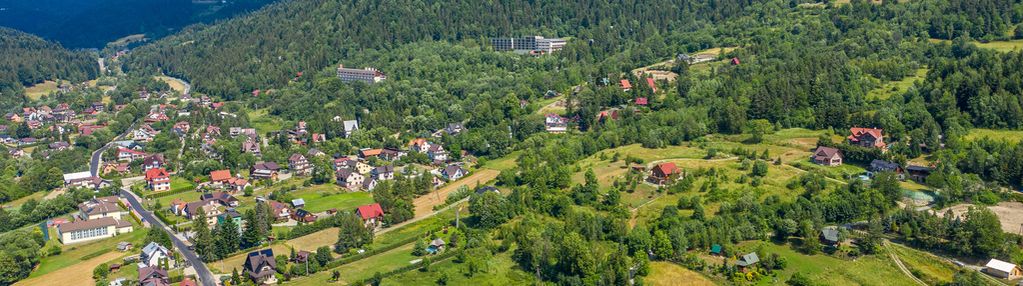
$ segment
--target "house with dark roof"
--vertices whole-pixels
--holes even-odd
[[[293,219],[299,222],[309,223],[314,222],[316,221],[318,217],[314,214],[304,209],[297,209],[296,211],[292,213],[292,219]]]
[[[371,172],[372,177],[378,180],[390,180],[394,178],[394,167],[389,165],[385,166],[381,166],[374,168]]]
[[[365,177],[357,172],[356,172],[351,169],[341,169],[336,171],[335,175],[336,177],[336,182],[339,186],[350,189],[356,189],[360,187],[364,183]]]
[[[268,179],[276,182],[280,167],[277,163],[273,162],[257,162],[251,167],[250,172],[250,177],[253,179]]]
[[[289,169],[291,173],[299,176],[306,176],[311,174],[313,170],[312,166],[305,156],[295,153],[289,157],[288,161]]]
[[[247,276],[258,284],[274,284],[278,281],[275,276],[276,270],[276,263],[273,251],[272,249],[264,249],[248,253],[243,267]]]
[[[170,286],[169,277],[167,271],[163,269],[156,267],[144,267],[138,269],[138,281],[141,286]]]
[[[900,180],[904,179],[904,171],[902,167],[897,163],[878,159],[875,159],[870,162],[869,170],[872,176],[877,173],[882,172],[891,172],[895,173]]]
[[[205,193],[200,196],[200,200],[205,201],[213,201],[223,206],[228,207],[237,207],[239,204],[239,200],[229,194],[225,192],[214,192],[212,193]]]
[[[920,183],[924,183],[933,170],[931,167],[914,165],[908,165],[906,168],[906,172],[909,178],[915,181]]]
[[[141,167],[143,172],[147,171],[151,169],[162,168],[166,165],[165,159],[163,154],[154,154],[148,156],[144,158]]]
[[[830,246],[837,246],[841,241],[838,226],[827,226],[821,229],[820,237],[820,241],[824,244]]]
[[[759,262],[759,258],[755,252],[750,253],[746,254],[741,257],[736,261],[736,265],[740,267],[742,270],[744,272],[754,265]]]
[[[843,157],[839,149],[829,147],[821,146],[816,149],[811,157],[812,161],[817,164],[827,166],[837,166],[842,165]]]
[[[450,164],[442,170],[441,174],[443,178],[449,181],[454,181],[459,179],[463,177],[468,174],[468,171],[464,169],[460,166],[455,164]]]

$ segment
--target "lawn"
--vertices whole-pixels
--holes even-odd
[[[184,93],[185,89],[185,85],[180,81],[174,78],[166,76],[155,76],[154,78],[157,80],[164,82],[168,84],[172,90],[176,91],[179,93]]]
[[[184,178],[177,176],[173,176],[175,177],[171,177],[171,188],[168,192],[174,192],[178,191],[194,189],[195,185],[190,181]]]
[[[17,211],[27,200],[33,199],[40,203],[49,192],[41,191],[39,192],[35,192],[26,196],[10,202],[4,204],[3,207],[7,212],[13,211]]]
[[[1013,142],[1020,142],[1023,138],[1023,131],[1017,130],[994,130],[990,129],[972,128],[969,132],[964,138],[965,140],[970,141],[976,140],[984,138],[995,140],[1003,140]]]
[[[1007,41],[993,41],[986,43],[974,42],[979,47],[983,48],[992,49],[1001,52],[1008,52],[1017,51],[1023,48],[1023,40],[1011,40]]]
[[[346,192],[342,193],[331,194],[327,193],[310,193],[294,196],[304,199],[306,204],[304,208],[308,211],[316,213],[332,209],[336,209],[340,211],[347,211],[362,205],[370,204],[374,202],[371,194],[367,192]]]
[[[208,263],[207,264],[211,271],[227,274],[231,273],[234,268],[241,270],[248,252],[243,252],[219,261]],[[284,244],[276,243],[268,247],[274,250],[273,251],[275,255],[281,255],[279,254],[290,255],[290,248]],[[265,247],[261,249],[267,249]]]
[[[297,278],[287,283],[290,285],[321,285],[328,284],[333,271],[336,270],[340,272],[341,281],[338,284],[347,284],[372,277],[377,272],[387,272],[411,264],[412,260],[421,259],[411,254],[414,243],[410,243],[400,247],[372,256],[329,270],[323,270],[307,277]]]
[[[285,122],[277,117],[269,115],[267,109],[250,110],[247,115],[248,115],[250,126],[256,129],[259,134],[265,134],[272,131],[277,131],[285,128]]]
[[[906,92],[909,88],[913,86],[914,82],[924,80],[928,71],[928,68],[920,68],[915,71],[913,75],[907,76],[901,80],[897,81],[884,82],[878,87],[868,92],[868,98],[873,98],[885,100],[894,95],[901,95]]]
[[[516,151],[497,159],[489,160],[483,163],[482,168],[495,170],[502,171],[512,169],[517,167],[517,161],[522,151]]]
[[[521,270],[511,258],[512,249],[503,253],[498,253],[488,260],[486,268],[483,273],[478,273],[470,278],[466,276],[466,266],[454,262],[454,258],[435,263],[430,266],[431,271],[425,272],[415,270],[399,274],[383,279],[381,285],[434,285],[443,274],[448,277],[447,285],[533,285],[534,279],[532,274]]]
[[[919,278],[930,284],[935,285],[948,283],[952,281],[954,274],[958,271],[958,267],[945,260],[924,252],[910,248],[897,244],[891,243],[891,248],[908,269]]]
[[[414,206],[415,217],[421,217],[426,216],[434,212],[434,207],[444,204],[449,194],[456,191],[463,186],[473,189],[486,185],[497,177],[500,172],[495,170],[487,169],[479,169],[469,175],[454,182],[450,182],[440,188],[425,195],[415,198],[413,202]]]
[[[645,285],[660,286],[668,286],[672,285],[685,286],[709,286],[716,285],[710,279],[697,272],[685,268],[676,264],[669,262],[656,261],[650,263],[650,273],[643,279]]]
[[[787,246],[758,241],[742,244],[743,249],[753,250],[759,245],[763,246],[766,253],[776,253],[787,261],[786,268],[777,272],[779,282],[775,283],[769,278],[759,281],[758,285],[775,285],[787,280],[795,273],[800,273],[819,285],[914,285],[913,281],[902,273],[893,262],[885,255],[874,255],[860,257],[854,260],[841,259],[821,254],[810,256],[797,252]]]
[[[26,87],[25,92],[26,97],[30,100],[34,101],[39,100],[42,96],[47,95],[52,92],[57,91],[58,84],[54,81],[48,80],[41,83],[34,85],[30,87]]]

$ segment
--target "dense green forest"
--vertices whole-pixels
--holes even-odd
[[[197,23],[210,23],[262,7],[274,0],[251,0],[207,1],[212,3],[195,3],[189,0],[159,1],[108,0],[90,1],[64,0],[42,0],[34,1],[2,0],[0,4],[0,25],[28,32],[71,48],[101,48],[108,43],[129,35],[142,34],[151,39],[157,39],[176,32],[186,26]]]
[[[46,80],[62,79],[77,83],[98,77],[99,68],[96,62],[96,57],[90,53],[79,51],[69,51],[58,44],[46,41],[36,36],[11,29],[0,27],[0,83],[0,94],[4,95],[3,102],[9,103],[11,98],[20,98],[23,88]],[[9,104],[3,104],[5,110],[16,106]]]

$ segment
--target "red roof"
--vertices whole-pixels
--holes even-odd
[[[739,59],[740,58],[734,57],[731,60],[731,64],[734,65],[739,65],[741,63]]]
[[[217,170],[213,171],[210,173],[211,181],[216,182],[223,181],[228,179],[231,178],[231,174],[230,170],[226,169],[224,170]]]
[[[670,175],[679,172],[679,170],[675,164],[670,162],[666,163],[661,163],[654,167],[654,172],[656,172],[665,175]]]
[[[373,204],[360,206],[357,209],[356,213],[364,220],[381,217],[385,214],[378,202]]]
[[[121,147],[121,148],[118,149],[118,152],[125,152],[137,155],[146,155],[146,153],[144,152],[126,148]]]
[[[850,129],[851,135],[847,139],[853,142],[859,142],[861,137],[868,135],[872,136],[875,141],[875,145],[879,147],[883,147],[885,145],[882,140],[877,139],[883,139],[883,130],[876,128],[867,128],[853,127]]]
[[[646,78],[647,85],[650,87],[653,92],[655,92],[657,91],[656,84],[653,78]]]
[[[648,99],[645,97],[640,97],[635,100],[635,104],[638,105],[647,105],[648,103]]]
[[[632,87],[630,81],[626,79],[622,79],[620,82],[623,89],[631,89]]]
[[[155,168],[149,170],[145,172],[145,180],[149,181],[150,180],[169,177],[169,175],[165,169],[161,168]]]

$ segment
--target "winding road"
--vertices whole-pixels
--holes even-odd
[[[188,263],[194,268],[202,285],[212,286],[217,285],[217,281],[213,274],[186,242],[182,240],[177,236],[151,212],[144,208],[139,197],[124,187],[121,191],[121,196],[127,200],[131,208],[140,214],[142,221],[150,222],[153,227],[157,227],[168,233],[174,245],[183,256]]]

